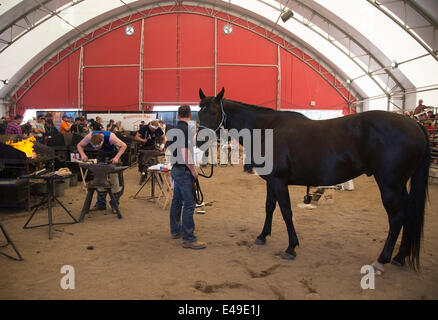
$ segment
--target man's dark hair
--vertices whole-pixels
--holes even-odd
[[[18,120],[23,119],[23,116],[19,114],[15,115],[15,118],[13,119]]]
[[[182,118],[188,118],[190,116],[191,112],[190,106],[186,105],[183,105],[178,108],[178,116]]]

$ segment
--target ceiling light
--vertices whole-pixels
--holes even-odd
[[[133,35],[135,30],[134,27],[135,26],[129,25],[125,27],[125,33],[128,37],[129,36]]]
[[[227,35],[232,34],[233,29],[232,25],[228,24],[225,24],[223,28],[223,33]]]
[[[293,13],[291,10],[287,10],[286,12],[281,15],[281,18],[283,22],[289,21],[288,20],[292,17],[293,17],[294,14]]]
[[[352,82],[352,80],[351,79],[347,79],[346,83],[349,84],[353,83]]]
[[[398,63],[396,61],[392,61],[391,66],[392,69],[394,69],[398,67]]]

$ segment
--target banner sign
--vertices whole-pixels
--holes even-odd
[[[121,121],[123,127],[128,131],[135,131],[139,130],[140,124],[143,120],[145,124],[150,123],[148,122],[157,118],[157,113],[146,113],[148,114],[142,113],[114,113],[96,114],[88,113],[87,116],[88,122],[91,118],[95,120],[97,116],[101,117],[103,121],[102,124],[105,130],[107,125],[111,119],[116,123],[117,121]]]

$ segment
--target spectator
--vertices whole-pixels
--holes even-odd
[[[44,116],[38,116],[36,121],[32,124],[32,133],[36,138],[39,142],[42,142],[44,134],[45,134],[45,118],[42,117]]]
[[[103,121],[101,117],[97,116],[96,115],[96,119],[93,123],[93,127],[92,130],[95,131],[100,131],[104,130],[104,128],[102,124]]]
[[[60,130],[61,134],[69,133],[71,130],[71,123],[69,121],[70,118],[66,115],[61,118],[63,119],[60,126]]]
[[[433,136],[434,130],[433,121],[431,120],[426,120],[423,124],[424,126],[427,130],[431,139]]]
[[[12,121],[9,123],[8,124],[5,131],[5,134],[15,134],[22,135],[23,133],[20,124],[22,122],[23,118],[24,117],[18,114],[17,114],[14,119],[14,121]]]
[[[423,101],[424,100],[420,99],[417,107],[416,107],[414,111],[414,115],[416,115],[420,113],[424,112],[424,110],[428,108],[427,106],[423,105]]]
[[[82,118],[83,134],[86,135],[91,132],[90,131],[88,120],[86,118]]]
[[[45,131],[44,138],[45,136],[48,140],[49,139],[54,136],[59,134],[59,133],[58,129],[54,126],[53,119],[51,118],[47,119],[46,118],[45,127]]]
[[[52,122],[54,125],[53,120],[53,114],[49,112],[45,114],[46,123],[48,120],[52,120]]]
[[[0,121],[0,134],[5,134],[7,124],[6,121],[5,117],[2,117]]]
[[[115,126],[115,121],[112,119],[111,118],[107,126],[106,127],[106,131],[108,131],[113,132],[116,125]]]
[[[122,125],[121,121],[117,121],[115,127],[114,132],[124,132],[125,130],[125,129]]]
[[[434,111],[430,110],[427,112],[427,116],[429,120],[430,119],[434,120],[436,117],[436,115],[432,112]]]
[[[82,118],[78,117],[76,118],[75,119],[75,123],[71,126],[71,130],[69,131],[72,133],[79,134],[79,135],[83,134],[83,129]]]
[[[31,136],[32,136],[32,126],[31,121],[33,120],[27,120],[29,121],[22,125],[21,124],[21,128],[23,137],[27,138]]]

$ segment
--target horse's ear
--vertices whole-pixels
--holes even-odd
[[[201,100],[202,100],[206,97],[201,88],[199,88],[199,95]]]
[[[224,86],[222,89],[215,98],[216,101],[221,101],[223,99],[224,93]]]

